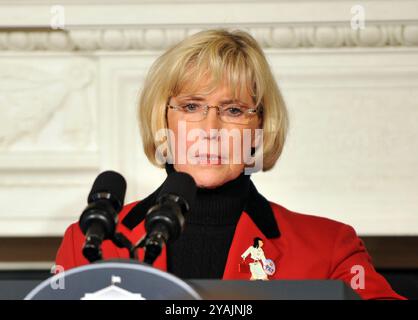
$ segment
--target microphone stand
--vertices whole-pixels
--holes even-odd
[[[143,248],[145,248],[144,258],[143,262],[147,264],[152,266],[157,257],[159,256],[162,250],[161,247],[162,249],[160,242],[164,240],[160,240],[152,239],[155,237],[149,237],[151,236],[147,233],[132,247],[132,251],[135,258],[136,259],[138,259],[138,249]]]
[[[137,261],[139,260],[138,249],[143,248],[146,246],[147,242],[149,242],[149,235],[145,234],[134,246],[127,237],[121,233],[115,233],[114,238],[110,239],[117,247],[121,248],[125,248],[128,250],[129,254],[129,258],[134,260]],[[153,263],[155,259],[154,258],[151,262],[150,259],[145,259],[145,257],[143,262],[148,264],[152,266]],[[155,252],[153,256],[157,257],[161,253],[159,252]]]
[[[154,261],[159,255],[161,252],[161,250],[158,250],[158,244],[151,245],[154,244],[147,233],[134,245],[133,245],[128,238],[121,233],[116,233],[114,237],[111,240],[117,247],[122,248],[126,248],[129,253],[129,258],[135,260],[139,260],[138,251],[141,248],[147,247],[147,251],[144,258],[143,262],[152,266]],[[155,250],[151,249],[155,248]],[[150,253],[151,250],[151,255]]]
[[[121,248],[125,248],[128,250],[130,259],[134,259],[137,260],[138,258],[135,246],[133,246],[129,239],[124,235],[122,233],[118,232],[119,233],[115,233],[114,237],[110,240],[118,247]]]

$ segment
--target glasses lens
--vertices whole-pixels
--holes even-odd
[[[238,105],[229,105],[221,107],[221,120],[224,122],[229,123],[244,124],[248,124],[251,118],[251,116],[248,112],[249,108],[247,107],[242,106]]]
[[[183,118],[187,121],[193,122],[197,122],[203,120],[205,117],[205,109],[204,105],[196,103],[184,103],[180,105],[180,109],[183,113]]]

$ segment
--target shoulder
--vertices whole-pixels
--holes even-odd
[[[339,221],[317,215],[294,212],[274,202],[269,201],[282,234],[295,234],[300,238],[309,239],[315,241],[315,239],[322,241],[325,239],[332,241],[344,234],[348,233],[353,236],[356,235],[354,230],[351,226]]]
[[[302,213],[296,212],[288,209],[281,205],[271,201],[269,201],[271,207],[276,217],[276,219],[290,221],[297,224],[313,223],[317,227],[338,227],[344,225],[344,223],[328,218],[318,215]]]
[[[312,265],[316,264],[318,269],[324,272],[321,274],[328,277],[337,265],[349,257],[361,252],[365,253],[365,260],[368,260],[364,244],[350,225],[328,218],[309,214],[305,214],[294,212],[274,202],[270,202],[274,214],[281,233],[281,237],[278,241],[284,243],[289,250],[296,253],[300,260],[311,261]]]
[[[82,248],[85,241],[85,237],[77,221],[69,225],[65,232],[56,256],[56,265],[60,265],[66,270],[78,266],[88,264],[88,262],[82,254]],[[121,222],[126,215],[135,207],[138,202],[134,202],[124,206],[118,216],[117,231],[126,235],[131,241],[132,231],[123,226]],[[109,240],[104,240],[102,248],[104,258],[120,257],[127,254],[117,247]]]
[[[68,226],[66,230],[64,235],[64,239],[66,238],[70,238],[75,241],[79,241],[83,240],[84,242],[84,236],[80,228],[78,220]],[[118,230],[121,226],[121,223],[123,220],[134,207],[139,203],[139,201],[135,201],[124,206],[118,215],[118,224],[117,226]]]
[[[79,225],[78,220],[68,226],[65,231],[61,245],[61,247],[72,247],[70,246],[79,247],[85,240],[85,236],[82,231]],[[127,204],[124,206],[118,216],[118,220],[117,229],[118,230],[125,234],[130,231],[122,226],[121,222],[126,216],[138,203],[138,201]]]

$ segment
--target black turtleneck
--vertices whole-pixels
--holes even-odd
[[[186,218],[185,227],[183,232],[179,238],[174,243],[167,245],[167,270],[181,278],[207,278],[222,278],[229,250],[237,223],[246,204],[251,183],[250,176],[242,173],[235,179],[230,181],[219,187],[211,189],[198,188],[195,200],[189,214]],[[169,174],[175,170],[173,165],[166,165],[166,171]]]
[[[167,265],[168,271],[182,278],[222,278],[229,250],[236,226],[242,212],[244,210],[261,231],[264,237],[271,239],[280,237],[280,231],[273,211],[269,201],[260,194],[252,182],[249,175],[242,174],[235,179],[217,188],[211,189],[198,188],[195,202],[186,219],[185,230],[175,242],[167,246]],[[162,185],[152,193],[137,203],[123,219],[121,223],[131,231],[145,220],[147,212],[155,203],[163,185]],[[166,164],[166,170],[168,174],[175,171],[172,165]]]

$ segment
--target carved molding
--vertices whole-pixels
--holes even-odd
[[[0,31],[0,50],[25,51],[39,50],[44,51],[94,51],[99,50],[114,51],[137,50],[161,50],[181,40],[187,36],[203,29],[191,28],[140,28],[134,29],[120,28],[110,29],[46,30],[42,31],[22,30]],[[242,29],[249,31],[259,42],[265,48],[279,49],[298,48],[334,48],[367,47],[418,47],[418,24],[390,24],[374,25],[368,24],[365,29],[354,30],[348,25],[335,24],[337,25],[294,26],[260,27],[253,28],[243,27]]]
[[[35,140],[40,133],[52,120],[55,114],[61,109],[67,106],[67,102],[73,93],[80,91],[85,94],[86,87],[92,84],[93,74],[92,65],[88,62],[68,64],[65,68],[59,67],[57,71],[51,72],[47,67],[35,66],[29,63],[10,62],[1,64],[0,75],[0,85],[2,89],[0,96],[0,111],[2,115],[0,133],[0,151],[8,150],[18,141],[28,136]],[[70,106],[78,109],[66,113],[65,117],[66,121],[60,125],[61,143],[70,145],[72,149],[83,150],[87,148],[90,142],[92,133],[91,126],[92,118],[86,107],[82,121],[73,114],[80,112],[80,108],[88,105],[87,99],[81,94],[80,101],[74,102]],[[57,63],[50,62],[48,66],[52,69],[57,67]]]

